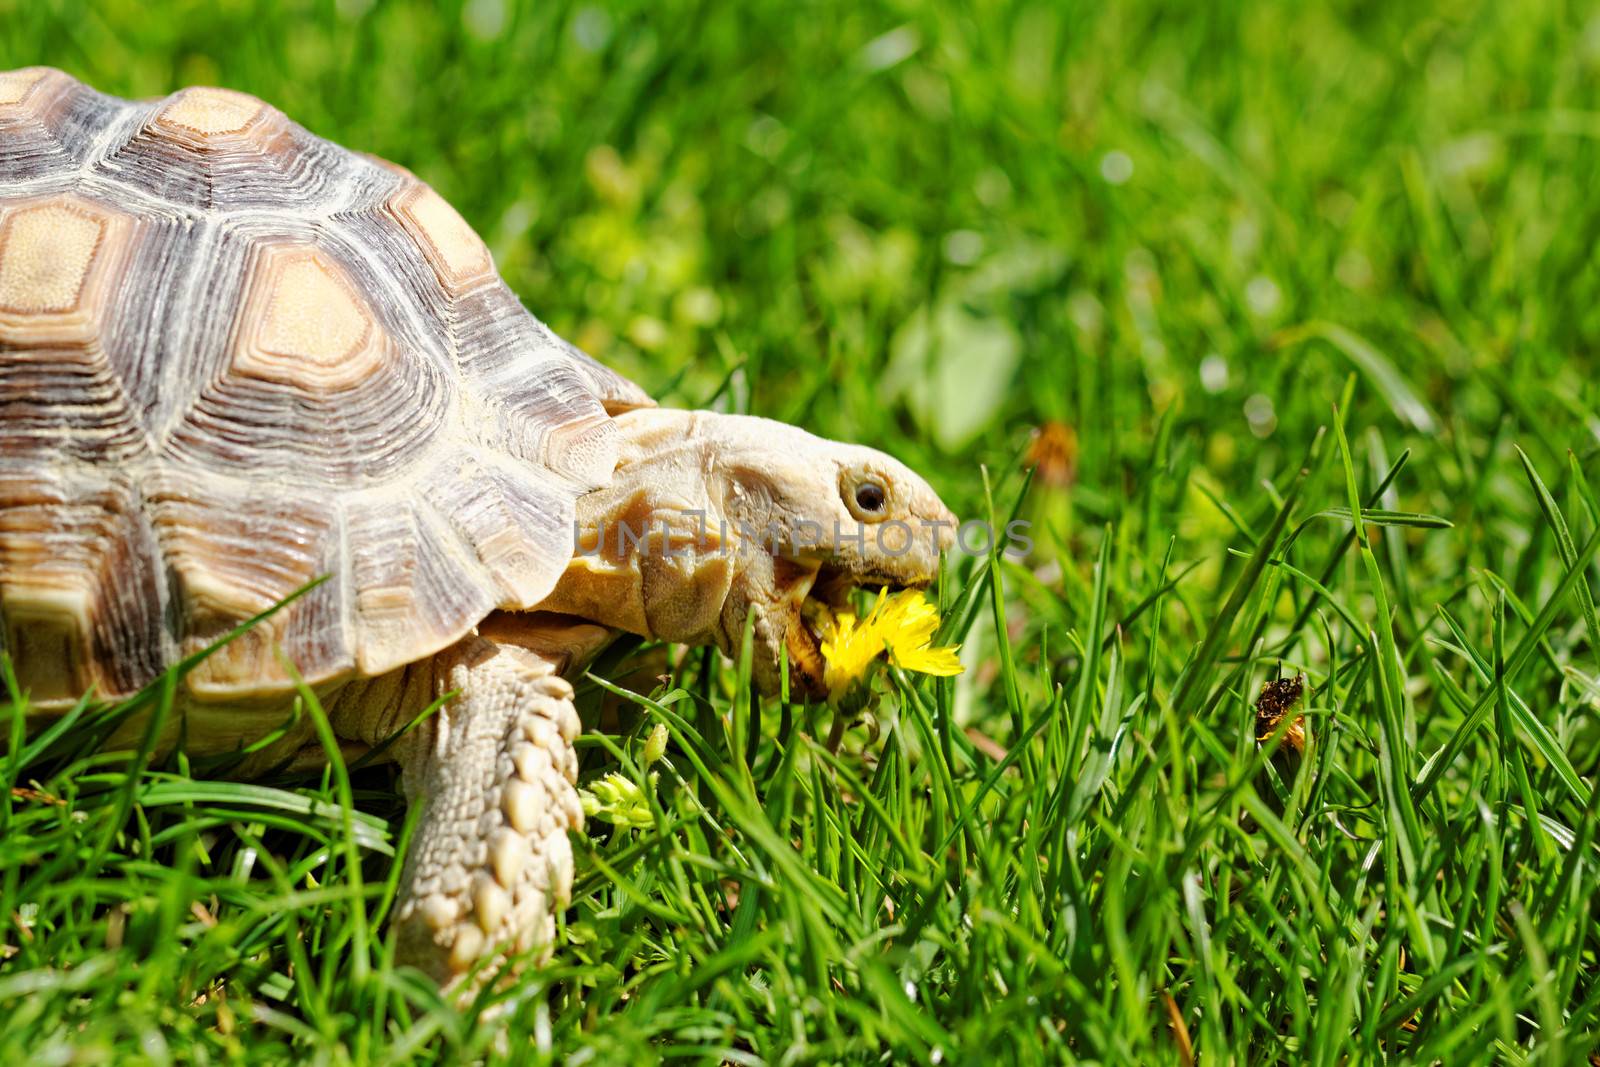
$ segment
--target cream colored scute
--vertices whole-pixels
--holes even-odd
[[[195,87],[175,93],[159,113],[158,121],[165,125],[182,127],[203,136],[212,136],[239,132],[249,125],[266,107],[260,99],[232,90],[210,87]]]
[[[85,661],[82,651],[86,636],[93,633],[96,601],[92,575],[82,559],[52,560],[31,568],[20,581],[0,581],[0,603],[8,618],[8,637],[14,645],[13,653],[21,663],[29,661],[23,657],[39,657],[39,667],[30,688],[34,699],[42,702],[73,700],[84,687],[94,683],[93,664]],[[0,560],[25,555],[14,546],[16,532],[8,530]]]
[[[487,247],[470,226],[440,195],[428,186],[419,183],[397,196],[396,210],[401,222],[416,240],[444,284],[453,289],[492,273],[493,264]]]
[[[263,349],[275,354],[302,358],[321,365],[334,365],[350,353],[370,329],[370,320],[358,305],[348,285],[325,259],[312,251],[291,259],[279,269],[257,338]]]
[[[32,67],[6,72],[0,72],[0,106],[17,104],[24,100],[33,89],[51,72],[49,68],[39,67]]]
[[[307,245],[268,246],[261,254],[243,313],[243,342],[235,354],[232,366],[240,373],[317,390],[350,388],[381,368],[384,353],[371,312],[364,305],[347,274],[327,254]]]
[[[39,358],[36,349],[68,347],[98,351],[107,320],[115,313],[108,296],[124,279],[126,258],[134,243],[135,220],[106,205],[66,193],[49,197],[9,203],[0,197],[0,342],[10,346],[18,362],[32,362]],[[36,398],[48,402],[56,398],[47,396]]]
[[[68,202],[54,201],[23,208],[9,214],[0,230],[0,308],[17,313],[62,312],[75,309],[105,231],[105,221]]]
[[[146,539],[143,523],[127,479],[73,485],[70,491],[57,479],[47,475],[21,481],[0,476],[0,509],[0,620],[5,623],[6,639],[18,668],[31,671],[30,690],[34,702],[73,701],[90,685],[101,691],[123,691],[129,680],[160,659],[158,621],[152,561],[141,548]]]

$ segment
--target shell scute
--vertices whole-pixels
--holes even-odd
[[[285,234],[275,229],[265,233],[243,230],[224,232],[214,261],[221,276],[221,291],[191,325],[190,343],[214,356],[199,373],[171,382],[172,394],[194,393],[174,410],[161,436],[162,455],[238,477],[273,477],[281,484],[331,491],[356,489],[406,475],[458,415],[458,394],[447,356],[424,337],[405,334],[405,322],[391,313],[393,301],[349,250],[314,241],[311,233]]]
[[[179,655],[200,653],[246,619],[266,611],[323,575],[337,576],[310,590],[240,637],[210,655],[188,676],[189,687],[198,694],[238,694],[288,687],[292,681],[273,650],[276,644],[309,682],[317,683],[345,674],[354,666],[343,619],[345,583],[337,579],[342,528],[339,510],[324,498],[259,497],[248,484],[222,485],[205,470],[183,475],[175,471],[161,475],[147,489],[147,504],[163,549],[177,612],[175,636]]]
[[[510,463],[486,450],[450,451],[420,479],[420,495],[439,515],[444,516],[496,584],[499,605],[508,609],[532,608],[550,592],[561,572],[540,565],[555,554],[564,562],[572,555],[575,493],[571,484],[549,474],[530,478],[526,471],[509,469]]]
[[[384,345],[373,318],[342,269],[313,246],[269,248],[257,268],[241,318],[239,338],[230,366],[235,373],[302,387],[308,391],[338,391],[352,387],[383,368]]]
[[[129,218],[113,210],[68,193],[6,205],[0,220],[0,341],[11,345],[90,342],[98,332],[97,324],[119,255],[128,243]]]
[[[120,110],[121,103],[93,91],[60,71],[40,66],[0,73],[0,183],[17,184],[55,173],[80,164],[91,146],[89,135],[109,114]]]
[[[57,456],[64,450],[75,458],[104,461],[128,460],[146,450],[144,435],[126,396],[109,334],[116,300],[137,237],[135,219],[104,205],[68,193],[0,204],[0,411],[0,456]]]
[[[0,474],[0,621],[4,644],[19,665],[29,668],[23,676],[36,703],[71,700],[91,689],[107,696],[134,691],[160,671],[168,650],[161,615],[160,556],[152,529],[129,478],[78,483],[59,477]]]
[[[388,206],[394,216],[412,237],[434,270],[441,286],[451,293],[458,293],[495,277],[494,266],[488,247],[465,220],[435,191],[421,182],[412,181],[403,186],[391,199]]]
[[[347,537],[350,546],[352,581],[358,591],[355,608],[359,622],[358,668],[365,675],[378,675],[455,641],[459,617],[481,618],[496,607],[501,592],[475,555],[466,552],[446,521],[423,502],[403,500],[367,502],[350,510]]]
[[[244,93],[220,88],[187,88],[156,102],[136,105],[136,121],[122,126],[123,137],[90,162],[94,173],[178,205],[214,211],[249,209],[312,209],[348,181],[349,155],[295,125],[277,108]]]
[[[186,139],[196,146],[208,146],[225,137],[247,139],[253,126],[260,122],[271,123],[282,115],[257,98],[229,89],[210,87],[193,87],[173,93],[155,113],[154,124],[169,132],[176,138]]]

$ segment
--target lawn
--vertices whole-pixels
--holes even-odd
[[[637,702],[585,683],[584,781],[618,770],[646,790],[650,825],[628,830],[593,819],[553,962],[460,1009],[393,962],[384,924],[408,827],[393,772],[374,769],[250,785],[191,776],[187,760],[89,752],[87,729],[30,737],[12,693],[0,777],[0,1057],[15,1063],[638,1063],[1579,1063],[1600,1043],[1600,629],[1591,593],[1600,538],[1600,14],[1558,2],[1097,4],[1048,2],[621,4],[335,0],[278,4],[0,1],[0,69],[46,62],[121,96],[218,83],[264,96],[320,135],[403,163],[434,184],[485,235],[510,286],[550,325],[670,404],[750,411],[889,450],[926,475],[962,517],[1032,522],[1030,555],[956,554],[937,594],[967,670],[949,681],[894,675],[833,757],[826,709],[749,700],[734,664],[630,644],[595,667],[597,679],[645,679]],[[641,749],[658,722],[672,732],[665,760],[644,768]]]

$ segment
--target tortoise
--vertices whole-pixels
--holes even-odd
[[[573,878],[570,831],[580,828],[572,678],[618,633],[735,651],[750,625],[756,685],[771,693],[785,672],[802,695],[825,693],[811,607],[864,584],[914,588],[932,580],[955,520],[926,481],[892,457],[757,417],[658,408],[642,389],[547,330],[500,279],[485,243],[441,196],[402,167],[321,140],[257,97],[200,86],[147,102],[108,97],[56,70],[38,67],[0,74],[0,642],[34,713],[58,714],[81,698],[124,699],[210,649],[182,678],[159,748],[238,755],[238,775],[324,759],[310,722],[292,715],[299,677],[317,693],[343,750],[397,760],[408,802],[423,805],[394,916],[397,955],[448,985],[485,962],[547,957]],[[278,607],[234,641],[221,638]],[[241,755],[290,722],[279,740]]]

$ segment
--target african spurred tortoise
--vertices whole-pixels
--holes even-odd
[[[919,585],[932,579],[953,519],[928,484],[893,458],[759,418],[655,408],[643,391],[546,330],[499,278],[486,245],[439,195],[402,168],[321,140],[256,98],[226,89],[190,88],[154,102],[113,99],[49,68],[0,73],[0,640],[36,713],[60,712],[89,690],[104,700],[126,697],[323,575],[327,578],[187,673],[160,744],[213,753],[233,752],[281,727],[296,695],[289,662],[316,691],[349,754],[383,744],[441,695],[454,693],[440,711],[386,749],[423,812],[408,858],[396,918],[401,956],[448,982],[483,958],[547,945],[573,879],[569,831],[581,826],[570,675],[618,631],[735,651],[753,620],[756,682],[770,692],[786,655],[795,687],[821,693],[819,645],[801,610],[807,597],[857,584]],[[245,773],[322,753],[307,719],[237,769]],[[827,536],[750,537],[777,528]]]

